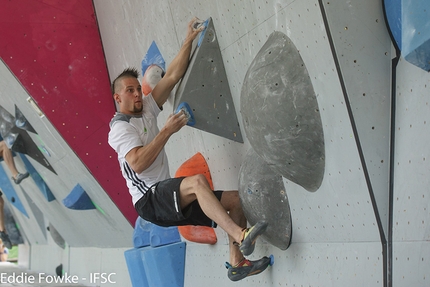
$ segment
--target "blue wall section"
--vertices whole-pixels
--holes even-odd
[[[8,177],[2,165],[0,165],[0,187],[3,192],[11,204],[15,207],[27,217],[29,217],[23,205],[16,192],[11,183],[11,181]]]
[[[167,227],[161,227],[154,224],[145,220],[140,217],[138,217],[135,223],[135,227],[133,235],[133,243],[135,248],[145,247],[151,245],[152,247],[156,247],[173,243],[181,242],[181,238],[177,226]]]
[[[77,184],[72,190],[67,197],[63,199],[63,203],[67,208],[77,210],[84,210],[95,209],[95,207],[90,198],[86,192],[80,185],[81,184]]]
[[[428,0],[417,0],[413,1],[409,0],[385,0],[384,2],[386,15],[388,24],[396,45],[401,51],[403,57],[409,62],[416,66],[421,68],[426,71],[430,71],[430,8]]]
[[[401,0],[386,0],[384,1],[386,17],[388,22],[389,28],[395,41],[395,43],[400,50],[402,49],[402,15]]]
[[[184,286],[185,262],[186,242],[179,242],[154,248],[150,247],[144,247],[125,251],[124,254],[133,286],[134,287],[167,286],[172,287],[180,287]]]
[[[55,200],[55,197],[46,183],[30,162],[25,155],[21,154],[19,154],[25,165],[26,169],[30,174],[37,186],[40,190],[48,202]]]

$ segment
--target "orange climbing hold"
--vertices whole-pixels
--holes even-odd
[[[201,153],[198,153],[183,163],[178,169],[174,177],[191,176],[198,174],[203,174],[206,178],[212,190],[214,189],[212,179],[209,168],[205,159]],[[186,239],[193,242],[209,244],[215,244],[217,240],[216,234],[213,228],[204,226],[194,226],[190,225],[188,226],[179,226],[178,229],[181,235]]]

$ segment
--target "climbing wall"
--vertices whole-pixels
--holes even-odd
[[[273,32],[278,31],[286,35],[294,45],[308,73],[319,111],[324,138],[324,166],[322,179],[310,192],[289,178],[283,177],[282,182],[289,203],[292,236],[291,245],[285,250],[270,244],[269,240],[259,239],[252,259],[271,254],[275,256],[275,264],[262,274],[236,283],[243,286],[428,286],[429,237],[427,223],[429,214],[427,129],[429,75],[401,58],[398,67],[391,66],[395,53],[385,21],[382,3],[368,0],[358,2],[305,0],[301,1],[182,1],[94,0],[76,7],[76,11],[90,11],[85,27],[99,30],[98,38],[106,70],[102,86],[105,91],[91,97],[69,97],[55,91],[55,86],[41,86],[41,81],[49,71],[32,74],[31,70],[13,68],[11,64],[22,59],[38,60],[31,54],[19,58],[19,50],[7,48],[8,58],[2,54],[0,90],[1,105],[11,114],[16,105],[31,123],[38,135],[31,134],[31,138],[40,148],[58,175],[29,160],[47,184],[56,199],[49,203],[32,178],[14,188],[29,217],[13,206],[9,205],[31,248],[32,268],[39,271],[52,270],[63,260],[67,271],[82,277],[89,272],[117,272],[117,285],[131,286],[123,253],[125,246],[131,247],[132,230],[130,217],[115,200],[129,200],[126,190],[119,192],[119,188],[125,187],[112,151],[104,153],[106,124],[114,111],[107,83],[129,65],[139,68],[151,43],[155,41],[168,67],[178,51],[186,34],[187,23],[195,16],[213,21],[235,112],[240,126],[243,143],[206,131],[187,126],[171,137],[166,148],[172,175],[188,159],[200,151],[210,168],[215,189],[238,189],[240,170],[253,143],[244,130],[244,114],[241,108],[241,94],[249,67]],[[187,241],[185,272],[185,286],[217,286],[230,284],[224,264],[228,259],[227,235],[218,227],[216,244],[210,246]],[[97,207],[93,210],[77,211],[66,208],[61,202],[79,182]],[[26,99],[34,97],[32,87],[55,96],[55,101],[49,101],[41,93],[35,102],[42,110],[42,117]],[[51,223],[66,241],[66,248],[62,249],[45,229]],[[170,98],[158,120],[161,128],[176,103]],[[50,41],[33,46],[44,50],[43,60],[52,60],[48,56],[56,46]],[[79,91],[78,74],[53,77],[58,84],[65,78]],[[86,118],[94,106],[99,107],[94,114],[99,125],[87,125]],[[14,10],[17,35],[24,36],[25,21],[18,21]],[[393,71],[397,72],[394,110],[391,99]],[[79,118],[69,110],[59,115],[58,108],[63,108],[67,102],[70,108],[78,108]],[[95,59],[79,53],[77,57],[84,62]],[[24,161],[17,156],[17,166],[24,169]],[[282,118],[275,118],[274,124],[286,125]],[[87,146],[99,146],[94,155]],[[391,145],[392,127],[395,131],[395,142]],[[76,43],[73,37],[60,43]],[[52,260],[42,260],[44,254],[49,254]],[[10,1],[2,1],[3,6],[12,5]],[[48,28],[53,31],[56,19]],[[103,74],[97,69],[92,75]],[[390,151],[395,160],[390,163]],[[71,232],[69,225],[79,231]],[[31,81],[31,74],[39,77]],[[60,121],[66,114],[68,121]],[[390,185],[390,171],[394,176]],[[72,102],[76,98],[84,103]],[[77,133],[86,130],[85,136]]]
[[[236,111],[242,125],[240,96],[246,72],[254,58],[273,31],[278,30],[287,35],[295,45],[307,68],[320,109],[325,147],[325,172],[321,186],[313,193],[284,178],[284,184],[291,210],[293,233],[291,246],[285,252],[261,240],[252,258],[274,253],[276,264],[266,272],[236,284],[239,286],[277,286],[281,285],[338,286],[383,286],[385,273],[381,236],[385,236],[379,213],[374,207],[380,205],[386,227],[387,223],[388,189],[388,142],[383,141],[388,135],[390,53],[391,46],[384,22],[381,6],[369,1],[357,7],[338,2],[297,1],[236,3],[232,5],[220,2],[188,1],[182,5],[167,1],[156,3],[130,1],[119,6],[113,1],[103,3],[95,1],[110,74],[112,78],[128,65],[138,66],[152,41],[156,42],[168,66],[184,39],[187,23],[194,16],[204,19],[213,19]],[[172,173],[186,160],[197,152],[201,152],[208,162],[216,189],[237,189],[239,170],[251,145],[246,137],[243,144],[186,126],[171,138],[167,148]],[[217,229],[218,243],[210,247],[189,242],[187,249],[185,286],[192,286],[204,282],[210,286],[229,283],[223,263],[228,257],[227,238],[222,230]],[[102,15],[109,15],[119,10],[129,24],[123,25]],[[173,102],[169,100],[159,121],[161,127],[172,108]],[[137,44],[130,46],[115,40],[123,37]],[[152,25],[163,21],[163,33]],[[381,82],[372,81],[372,77],[380,77]],[[135,19],[129,15],[146,15]],[[377,195],[370,192],[374,184]],[[327,29],[332,29],[333,36],[328,35]],[[144,12],[150,8],[150,15]],[[372,37],[367,39],[370,30]]]

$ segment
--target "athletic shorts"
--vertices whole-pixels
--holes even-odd
[[[157,225],[165,227],[174,226],[193,225],[213,227],[218,225],[205,215],[196,199],[189,205],[185,209],[181,210],[179,192],[180,185],[184,177],[179,178],[171,178],[157,183],[140,199],[136,202],[135,207],[138,214],[144,219]],[[215,196],[221,201],[222,191],[214,191]]]

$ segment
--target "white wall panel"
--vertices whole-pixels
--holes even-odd
[[[430,160],[430,150],[427,137],[430,131],[430,103],[429,99],[430,91],[430,79],[429,74],[401,59],[397,69],[397,81],[396,90],[397,102],[396,125],[396,143],[393,206],[393,286],[428,286],[430,270],[428,262],[430,258],[430,251],[428,242],[430,238],[429,220],[430,216]]]
[[[394,251],[393,264],[393,287],[408,286],[430,286],[430,277],[429,279],[430,267],[428,263],[430,252],[430,244],[426,241],[417,241],[415,242],[399,242],[393,243],[395,252]]]
[[[380,267],[383,261],[380,251],[380,245],[375,243],[293,243],[286,252],[277,252],[274,247],[266,245],[257,247],[252,259],[273,252],[275,259],[275,264],[259,275],[234,283],[235,286],[319,286],[323,287],[332,286],[383,286],[383,275]],[[230,287],[231,281],[226,277],[227,269],[222,265],[228,255],[227,246],[223,248],[193,244],[187,246],[187,252],[185,276],[185,286],[199,286],[203,281],[205,286],[212,287],[225,285]],[[354,268],[348,268],[344,266],[354,266]]]
[[[123,248],[70,248],[70,266],[67,272],[78,277],[80,283],[86,286],[121,286],[125,287],[132,286],[126,265],[124,253],[127,249]],[[97,276],[101,276],[103,272],[105,278],[97,279]],[[108,282],[107,277],[112,280]]]
[[[324,130],[326,150],[326,170],[323,184],[317,192],[310,193],[293,183],[284,180],[291,207],[293,222],[293,245],[285,252],[260,241],[253,259],[273,252],[277,261],[269,271],[236,284],[246,286],[292,286],[297,285],[322,286],[382,286],[383,278],[382,246],[375,217],[341,87],[325,29],[318,1],[268,1],[264,2],[250,1],[235,1],[231,3],[223,1],[163,1],[156,4],[148,1],[140,2],[132,1],[124,5],[114,1],[95,1],[104,46],[107,51],[108,66],[112,78],[128,65],[140,67],[140,62],[151,42],[155,40],[168,65],[178,49],[185,34],[186,23],[194,16],[204,19],[212,17],[220,46],[237,114],[241,123],[240,106],[240,96],[243,80],[249,65],[272,31],[278,30],[288,35],[297,47],[308,69],[318,99]],[[197,152],[201,152],[209,163],[216,189],[226,189],[237,188],[239,167],[250,145],[246,137],[243,145],[208,133],[186,127],[171,138],[166,148],[172,175],[183,162]],[[216,231],[219,238],[216,247],[189,243],[187,247],[186,286],[195,286],[203,282],[210,287],[229,283],[223,263],[228,257],[227,237],[219,227]],[[133,13],[147,16],[140,19],[142,27],[150,27],[146,37],[134,28],[136,20],[110,21],[108,15],[128,7],[133,7]],[[173,107],[170,100],[165,106],[158,124],[162,126]],[[112,31],[128,31],[127,42],[116,41]],[[158,15],[162,9],[165,13],[155,21],[153,15]],[[352,285],[350,280],[344,278],[357,278]],[[114,56],[111,51],[120,51]],[[355,70],[351,69],[350,74],[354,74]]]

